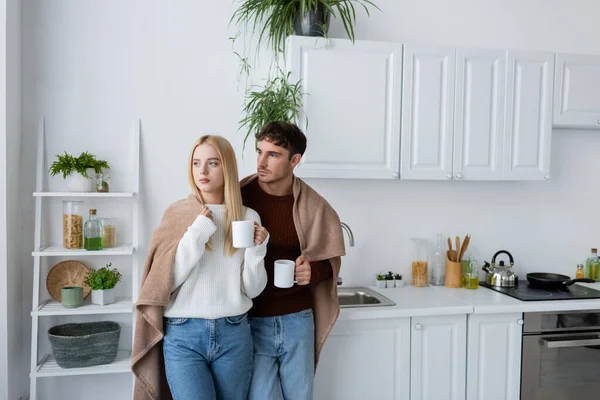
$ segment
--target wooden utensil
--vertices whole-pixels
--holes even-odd
[[[462,246],[459,255],[459,260],[462,260],[463,257],[466,252],[467,249],[470,242],[470,234],[467,234],[462,244]]]
[[[456,262],[460,262],[462,260],[458,257],[460,257],[461,246],[460,239],[457,235],[455,238],[456,243],[456,247],[457,257],[454,261]]]
[[[452,242],[450,237],[449,236],[447,240],[448,242],[448,249],[451,253],[452,249]]]

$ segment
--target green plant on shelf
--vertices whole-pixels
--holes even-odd
[[[66,152],[62,155],[58,154],[56,155],[57,159],[51,165],[49,171],[52,177],[60,173],[66,179],[68,175],[74,172],[81,174],[84,178],[92,178],[87,174],[87,169],[94,169],[95,173],[100,173],[104,169],[110,168],[106,160],[97,160],[95,155],[89,153],[86,151],[81,153],[78,157],[71,155]]]
[[[105,290],[114,288],[121,279],[122,276],[116,267],[111,269],[112,263],[108,263],[105,267],[95,270],[88,271],[87,276],[86,274],[85,284],[93,290]]]

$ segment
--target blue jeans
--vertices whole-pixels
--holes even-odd
[[[252,338],[247,314],[232,317],[221,318],[213,320],[196,318],[165,318],[165,332],[163,348],[167,380],[174,400],[220,399],[229,400],[246,400],[252,373]]]
[[[312,310],[308,309],[297,313],[274,317],[252,318],[250,322],[254,344],[254,367],[248,400],[311,400],[313,395],[314,369],[314,323]]]

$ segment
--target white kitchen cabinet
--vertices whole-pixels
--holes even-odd
[[[466,315],[414,317],[411,321],[411,371],[410,400],[465,400],[466,342]]]
[[[402,64],[402,45],[395,43],[360,41],[353,43],[349,40],[291,36],[288,45],[290,52],[288,59],[292,83],[300,80],[303,93],[303,117],[299,124],[306,127],[308,146],[302,162],[295,171],[298,176],[316,178],[363,178],[398,179],[400,170],[399,161],[401,82]]]
[[[555,127],[572,128],[589,128],[600,129],[600,55],[586,55],[556,54],[556,70],[554,88],[554,105],[553,122]]]
[[[458,48],[457,52],[456,83],[456,109],[454,119],[453,166],[454,179],[477,180],[502,180],[502,172],[505,98],[506,92],[506,51],[500,50],[470,49]]]
[[[537,180],[550,179],[550,160],[552,121],[552,103],[554,68],[554,57],[552,53],[539,52],[509,51],[508,56],[507,79],[507,101],[504,146],[503,180]]]
[[[521,313],[509,313],[505,314],[477,314],[469,315],[468,320],[467,376],[467,400],[511,400],[520,399],[521,360],[521,347],[523,319]]]
[[[402,107],[401,164],[401,179],[453,179],[452,169],[453,132],[455,69],[456,65],[456,49],[448,47],[418,46],[405,45],[403,62]]]
[[[389,400],[409,400],[411,358],[410,353],[410,318],[384,318],[371,320],[338,320],[324,346],[316,372],[314,394],[315,400],[361,400],[366,399]]]

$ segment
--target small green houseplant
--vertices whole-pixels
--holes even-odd
[[[97,160],[96,156],[86,151],[81,153],[78,157],[71,155],[66,152],[62,155],[56,155],[57,159],[51,164],[49,171],[52,177],[60,173],[68,182],[68,187],[71,192],[90,192],[94,190],[94,183],[91,178],[105,169],[110,168],[106,160]]]
[[[354,42],[355,37],[354,30],[356,23],[356,7],[362,7],[369,16],[369,6],[379,9],[372,1],[366,0],[243,0],[241,4],[233,14],[231,20],[239,25],[243,24],[251,27],[253,33],[258,32],[258,45],[264,42],[271,47],[276,56],[285,51],[285,41],[288,36],[293,34],[307,36],[326,36],[331,17],[340,18],[347,36]]]
[[[385,288],[386,286],[386,275],[382,273],[380,273],[376,275],[376,287],[379,288]]]
[[[115,302],[115,287],[120,280],[122,276],[116,267],[111,269],[112,263],[110,263],[103,267],[97,270],[92,270],[87,273],[85,281],[85,284],[92,289],[92,304],[105,305],[110,304]]]
[[[290,83],[288,80],[290,74],[289,72],[268,80],[263,87],[255,87],[255,90],[251,90],[247,93],[243,111],[244,116],[239,122],[239,128],[246,131],[243,143],[243,148],[245,148],[248,137],[255,134],[266,124],[273,121],[280,121],[297,123],[302,110],[302,94],[300,82]]]

